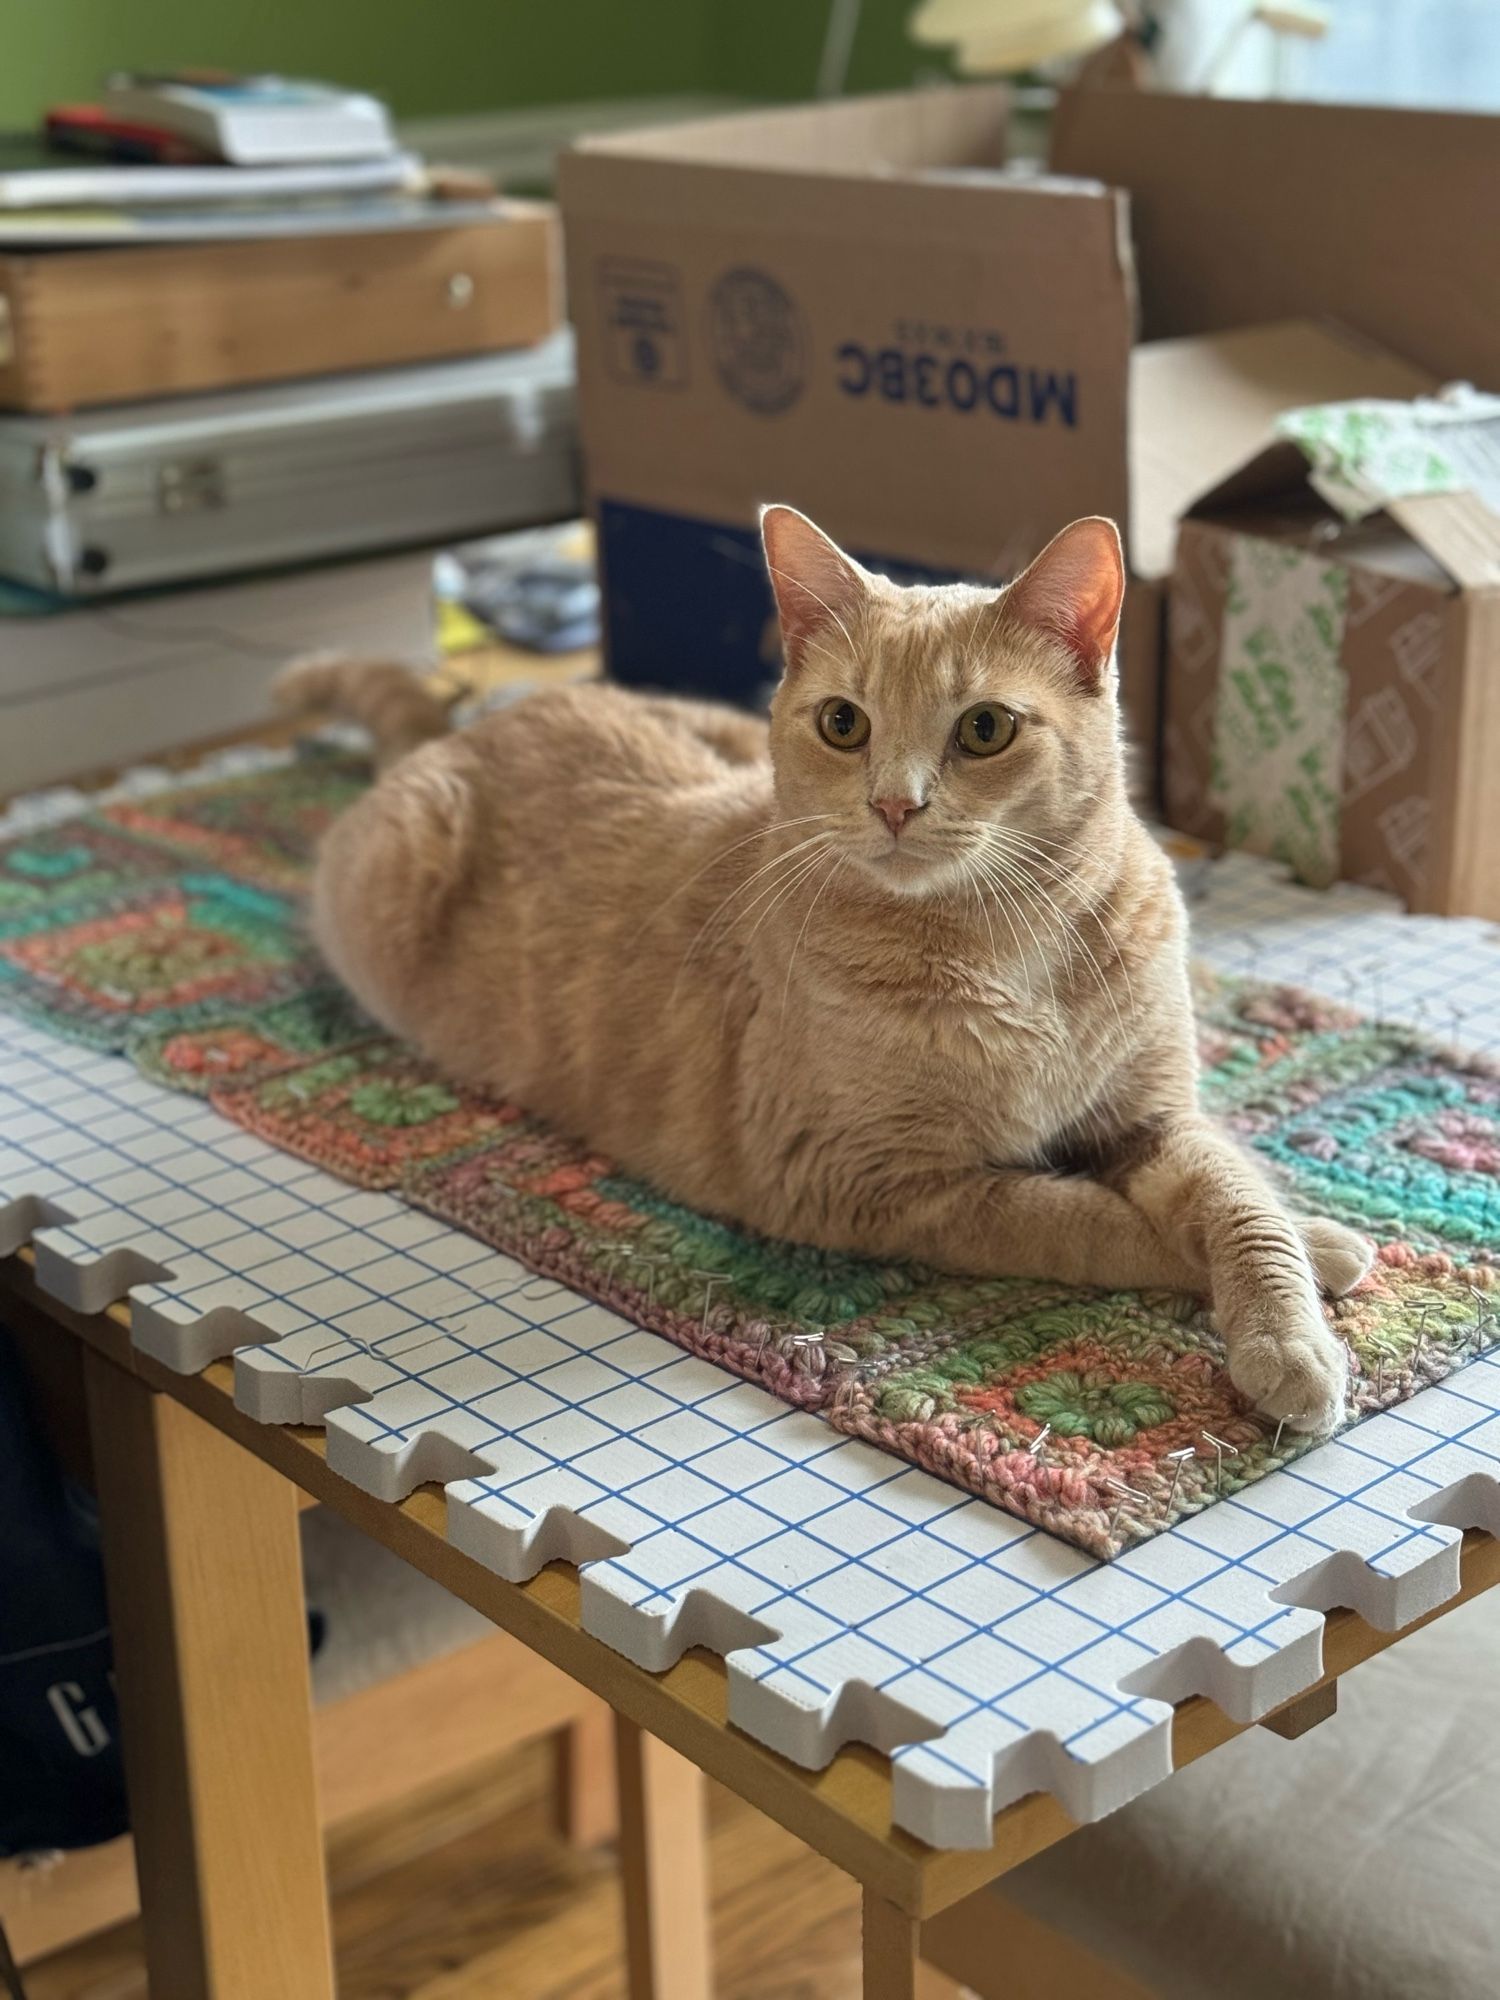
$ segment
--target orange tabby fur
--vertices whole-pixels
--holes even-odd
[[[319,662],[291,670],[281,692],[290,707],[333,706],[366,718],[399,759],[328,834],[315,881],[314,924],[326,958],[368,1011],[454,1076],[517,1099],[684,1201],[777,1235],[970,1272],[1209,1292],[1240,1389],[1272,1417],[1320,1430],[1342,1414],[1345,1355],[1322,1315],[1318,1287],[1342,1293],[1369,1268],[1365,1242],[1333,1222],[1292,1222],[1256,1167],[1198,1109],[1183,909],[1170,866],[1128,804],[1112,658],[1124,582],[1117,535],[1109,522],[1074,523],[1003,593],[962,586],[900,588],[864,572],[792,509],[773,508],[763,525],[788,662],[769,724],[712,706],[591,686],[540,693],[450,736],[441,709],[397,668]],[[977,702],[1018,716],[1014,739],[996,755],[968,754],[954,731]],[[853,748],[824,739],[818,715],[831,702],[868,717],[868,740]]]

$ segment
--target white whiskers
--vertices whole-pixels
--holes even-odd
[[[789,954],[781,1002],[781,1019],[784,1021],[791,988],[793,969],[798,951],[806,934],[814,912],[824,893],[841,872],[850,857],[846,854],[831,857],[829,865],[812,897]]]
[[[819,859],[822,848],[835,837],[830,831],[824,830],[808,836],[762,863],[733,888],[702,923],[685,951],[675,979],[671,998],[675,1003],[682,979],[694,957],[706,943],[720,944],[739,923],[768,898],[801,879],[802,869]],[[763,884],[749,902],[741,904],[726,920],[723,913],[758,882]],[[792,877],[790,885],[783,878],[785,873]]]
[[[1048,890],[1038,873],[1027,873],[1026,863],[1034,870],[1057,866],[1026,837],[1010,829],[990,828],[986,849],[976,863],[1000,899],[1024,898],[1049,933],[1060,960],[1065,961],[1076,951],[1083,958],[1115,1017],[1117,1027],[1124,1036],[1124,1020],[1111,985],[1079,924]],[[1042,953],[1041,943],[1019,901],[1015,910]],[[1132,1013],[1136,1004],[1128,973],[1121,959],[1120,968]],[[1054,1008],[1057,997],[1047,954],[1042,955]],[[1066,877],[1077,884],[1082,880],[1070,870]]]
[[[758,826],[718,851],[680,882],[656,908],[647,921],[648,925],[655,922],[673,900],[718,864],[743,847],[757,840],[791,828],[840,817],[834,813],[814,813],[774,822],[764,826]]]

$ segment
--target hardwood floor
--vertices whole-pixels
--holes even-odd
[[[588,1855],[568,1849],[551,1830],[546,1752],[537,1746],[423,1803],[419,1810],[364,1821],[335,1841],[329,1854],[340,2000],[624,2000],[618,1880],[611,1849]],[[717,2000],[860,2000],[858,1895],[849,1879],[732,1795],[711,1787],[711,1848]],[[28,2000],[148,2000],[137,1926],[132,1923],[38,1964],[27,1973]]]

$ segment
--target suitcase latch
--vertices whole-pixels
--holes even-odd
[[[211,459],[191,459],[163,464],[157,474],[158,510],[165,515],[215,510],[224,507],[227,498],[222,463]]]

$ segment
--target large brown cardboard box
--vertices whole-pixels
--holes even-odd
[[[1273,855],[1314,886],[1342,876],[1393,892],[1417,910],[1500,918],[1500,792],[1492,775],[1500,747],[1500,520],[1467,494],[1406,499],[1357,524],[1344,523],[1311,490],[1302,453],[1285,443],[1267,450],[1192,509],[1181,527],[1170,591],[1164,705],[1163,781],[1168,822],[1201,838]]]
[[[56,414],[86,406],[326,373],[420,362],[535,344],[556,328],[561,316],[558,222],[551,204],[506,201],[488,217],[456,224],[332,235],[0,255],[0,407]]]
[[[625,681],[690,683],[751,700],[775,670],[775,633],[754,531],[757,504],[779,498],[801,506],[862,557],[893,571],[937,576],[1006,574],[1075,514],[1126,514],[1125,425],[1134,304],[1122,200],[1101,186],[1009,188],[963,175],[1005,159],[1008,93],[983,86],[753,114],[588,142],[563,159],[560,175],[571,310],[578,333],[580,414],[608,597],[610,667]]]
[[[1162,590],[1177,512],[1264,441],[1279,410],[1336,396],[1412,394],[1384,355],[1360,373],[1365,341],[1405,351],[1385,325],[1422,331],[1422,359],[1442,354],[1453,273],[1436,280],[1437,246],[1473,245],[1477,222],[1454,222],[1453,153],[1433,141],[1441,116],[1377,113],[1360,131],[1362,173],[1340,225],[1367,242],[1382,228],[1391,177],[1402,177],[1402,201],[1434,208],[1428,238],[1383,240],[1348,336],[1308,326],[1242,336],[1240,323],[1339,316],[1337,288],[1301,260],[1302,283],[1279,279],[1256,307],[1254,247],[1214,235],[1232,164],[1212,108],[1194,120],[1169,178],[1163,148],[1139,140],[1167,99],[1132,100],[1124,139],[1114,92],[1085,92],[1058,117],[1067,169],[1087,150],[1109,158],[1070,180],[1005,181],[1006,91],[979,85],[752,114],[590,141],[563,159],[560,180],[586,469],[599,528],[610,666],[620,679],[756,700],[777,671],[776,632],[753,527],[759,503],[780,499],[803,507],[865,560],[896,575],[1005,579],[1071,517],[1104,512],[1127,524],[1133,575],[1120,656],[1129,725],[1149,750],[1157,737]],[[1193,224],[1179,239],[1226,296],[1238,284],[1232,315],[1153,296],[1157,259],[1140,309],[1158,340],[1139,348],[1132,205],[1137,144],[1153,230],[1174,203]],[[1490,377],[1500,381],[1500,259],[1471,260],[1465,280],[1489,307]],[[1500,120],[1470,119],[1464,163],[1500,169]],[[1467,303],[1444,373],[1475,357],[1482,311]],[[1413,256],[1437,289],[1413,304],[1402,260]],[[1238,124],[1239,175],[1255,171],[1256,139]],[[1215,196],[1200,195],[1200,158]],[[1370,150],[1386,134],[1378,173]]]

